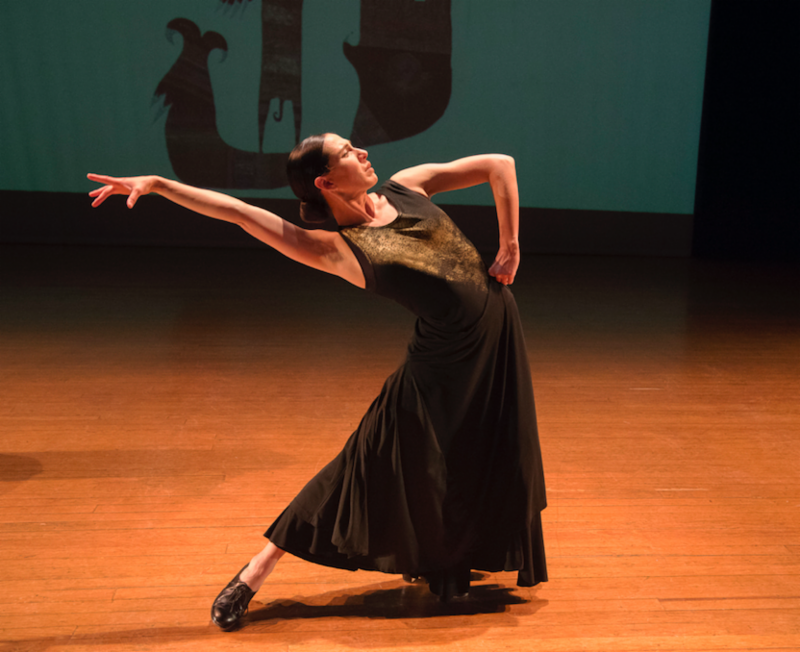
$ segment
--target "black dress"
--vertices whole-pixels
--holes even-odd
[[[418,316],[405,363],[390,377],[340,454],[312,479],[264,534],[279,548],[311,562],[350,570],[363,569],[423,576],[443,599],[468,589],[470,569],[518,571],[518,585],[531,586],[547,579],[540,513],[547,504],[528,361],[516,305],[511,292],[489,276],[478,252],[442,210],[423,196],[389,180],[379,191],[398,209],[398,218],[384,227],[347,227],[339,230],[361,263],[368,290],[399,302]]]

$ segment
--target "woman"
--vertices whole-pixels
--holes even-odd
[[[539,513],[545,507],[544,484],[526,352],[513,295],[503,286],[512,284],[519,264],[517,183],[513,159],[500,155],[472,156],[444,164],[426,164],[399,171],[375,192],[369,192],[378,180],[365,152],[334,133],[308,137],[292,151],[286,171],[293,190],[301,200],[301,216],[307,221],[323,221],[332,215],[339,227],[337,232],[301,229],[274,214],[225,195],[153,176],[120,178],[89,174],[90,179],[105,185],[91,192],[95,208],[113,194],[128,195],[127,205],[132,208],[140,195],[154,192],[199,213],[233,223],[298,262],[338,276],[355,285],[396,300],[419,316],[405,362],[389,379],[340,454],[308,483],[266,532],[269,543],[231,581],[213,602],[212,620],[225,631],[237,627],[250,602],[285,551],[312,562],[345,569],[365,569],[425,578],[441,600],[468,593],[470,569],[518,570],[518,585],[531,586],[547,579]],[[430,199],[435,194],[486,182],[492,187],[498,218],[501,247],[488,273],[474,247]]]

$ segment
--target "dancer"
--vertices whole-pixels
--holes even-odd
[[[402,170],[371,193],[378,179],[364,151],[334,133],[309,137],[293,149],[286,169],[291,187],[301,201],[301,217],[307,222],[337,221],[338,231],[307,230],[230,196],[154,176],[120,178],[91,174],[88,178],[104,185],[90,192],[95,208],[114,194],[128,195],[127,205],[132,208],[140,196],[153,192],[198,213],[240,225],[247,232],[300,263],[336,275],[357,286],[399,302],[418,316],[405,361],[389,378],[339,455],[306,485],[265,533],[269,543],[225,587],[212,606],[212,621],[226,631],[238,627],[250,601],[285,552],[322,565],[353,570],[364,569],[424,578],[441,601],[468,593],[470,570],[518,570],[517,585],[532,586],[547,579],[540,513],[545,506],[544,482],[528,362],[516,305],[509,289],[519,265],[517,183],[513,159],[499,154],[473,156],[442,164],[426,164]],[[499,251],[488,272],[475,248],[430,198],[436,193],[489,182],[495,199],[500,235]]]

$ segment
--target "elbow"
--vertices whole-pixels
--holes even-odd
[[[503,155],[497,155],[497,162],[498,166],[502,171],[516,175],[515,159],[511,156],[502,154]]]
[[[498,154],[494,156],[500,166],[515,169],[515,160],[512,156],[503,154]]]
[[[241,207],[234,206],[232,211],[231,209],[224,219],[229,222],[238,226],[249,233],[257,226],[256,222],[250,214],[245,210],[240,210]]]
[[[516,179],[516,170],[514,158],[508,155],[501,154],[497,154],[493,156],[493,164],[489,176],[490,182],[503,180],[507,182]]]
[[[238,226],[251,236],[258,238],[259,230],[257,223],[246,215],[240,214],[236,214],[229,219],[228,221]]]

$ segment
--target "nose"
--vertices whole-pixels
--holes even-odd
[[[366,160],[368,155],[368,154],[367,150],[359,148],[356,148],[357,156],[362,160]]]

